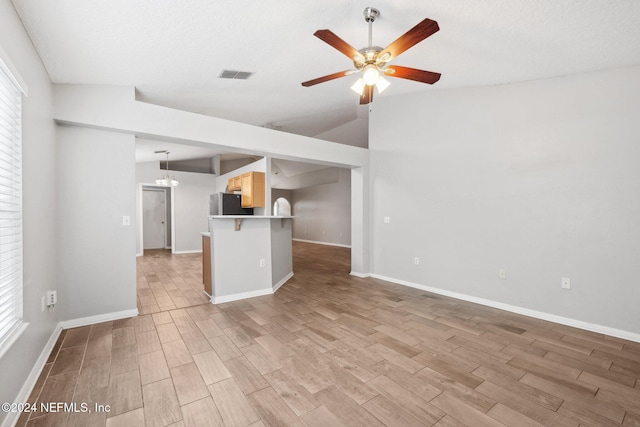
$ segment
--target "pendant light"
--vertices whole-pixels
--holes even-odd
[[[158,154],[162,153],[166,153],[167,158],[166,163],[166,174],[161,177],[155,180],[156,184],[164,186],[177,186],[179,183],[177,179],[173,176],[169,175],[169,156],[170,152],[165,150],[154,152]]]

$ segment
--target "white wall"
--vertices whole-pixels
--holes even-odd
[[[322,169],[314,170],[307,172],[297,174],[287,177],[282,173],[272,178],[272,183],[279,189],[289,189],[293,190],[327,184],[337,183],[339,180],[338,168],[332,167],[323,167]]]
[[[311,161],[332,166],[361,167],[368,166],[368,151],[361,148],[250,125],[147,103],[135,100],[135,89],[131,87],[91,85],[54,85],[54,118],[61,122],[78,126],[94,127],[135,134],[144,138],[180,141],[187,141],[191,144],[251,155],[270,156],[290,160]]]
[[[197,252],[202,250],[201,232],[208,230],[209,196],[216,192],[216,175],[189,172],[169,171],[179,181],[179,185],[173,188],[174,196],[174,212],[175,240],[172,245],[174,253]],[[140,184],[153,184],[157,178],[163,174],[159,167],[159,162],[144,162],[136,164],[136,215],[136,226],[139,231],[142,226],[142,219],[140,199]],[[136,235],[136,253],[142,256],[142,251],[139,232]]]
[[[55,257],[56,250],[55,227],[56,199],[55,156],[55,128],[52,118],[52,90],[49,78],[10,1],[4,0],[0,2],[0,59],[10,64],[26,83],[29,91],[28,97],[23,96],[22,112],[23,146],[23,262],[24,276],[23,299],[23,319],[30,324],[27,329],[0,360],[0,402],[19,402],[28,396],[20,392],[59,320],[59,311],[41,313],[40,300],[48,289],[57,289]],[[7,420],[7,413],[0,413],[0,425]],[[33,372],[34,379],[40,372]]]
[[[231,218],[218,218],[210,220],[211,239],[213,264],[212,269],[214,288],[214,297],[218,299],[238,294],[266,291],[270,291],[272,286],[272,273],[271,232],[270,219],[261,218],[243,219],[239,231],[235,230],[235,220]],[[260,267],[259,260],[265,259],[265,267]]]
[[[314,136],[317,138],[334,142],[344,144],[366,148],[368,147],[368,118],[358,118],[356,119]]]
[[[220,161],[220,175],[225,174],[233,171],[247,165],[252,163],[259,159],[258,157],[253,157],[249,158],[232,159],[228,160]]]
[[[640,167],[640,66],[618,70],[492,87],[446,90],[376,100],[370,119],[372,222],[372,273],[384,276],[638,334],[640,330],[640,285]],[[568,291],[560,288],[561,277],[571,278],[572,289]],[[497,279],[499,268],[507,269],[507,281]],[[422,259],[419,266],[413,264],[414,256]],[[392,218],[389,224],[382,223],[385,216]]]
[[[284,280],[289,278],[293,271],[292,237],[292,219],[271,219],[270,222],[270,252],[271,262],[272,286],[276,286]]]
[[[297,189],[293,190],[291,203],[294,217],[293,224],[293,237],[297,239],[343,245],[351,245],[351,171],[347,169],[336,168],[337,182]]]
[[[63,320],[78,319],[136,309],[135,225],[123,226],[123,216],[135,217],[135,141],[132,135],[83,128],[59,126],[57,130],[58,158],[58,242],[56,254],[59,267],[59,281],[61,285],[58,298]]]

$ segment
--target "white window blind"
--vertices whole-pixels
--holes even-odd
[[[0,353],[7,344],[7,340],[22,322],[22,286],[23,282],[22,249],[22,171],[21,114],[21,91],[5,66],[0,60]]]

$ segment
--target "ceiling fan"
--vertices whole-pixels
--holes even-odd
[[[442,74],[413,68],[391,65],[386,65],[394,58],[439,30],[437,22],[427,18],[423,20],[385,48],[372,45],[372,24],[380,14],[379,10],[368,6],[364,11],[365,20],[369,25],[369,42],[367,47],[357,50],[328,29],[318,30],[314,35],[350,58],[355,66],[355,70],[345,70],[304,82],[301,85],[307,87],[357,73],[363,72],[362,76],[351,88],[360,94],[360,104],[369,104],[373,99],[374,85],[380,93],[390,84],[381,75],[392,77],[402,78],[430,84],[437,82]]]

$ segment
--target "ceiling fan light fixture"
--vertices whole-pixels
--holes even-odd
[[[365,84],[369,86],[375,85],[378,81],[379,77],[379,72],[377,68],[374,64],[369,64],[364,67],[363,72],[363,76],[362,78]]]
[[[408,67],[394,66],[387,67],[388,63],[407,50],[439,31],[438,22],[425,18],[394,41],[385,48],[373,45],[372,38],[372,24],[380,14],[379,10],[368,6],[364,11],[364,16],[369,28],[368,46],[357,50],[330,30],[326,29],[317,30],[313,35],[321,40],[352,60],[355,70],[341,71],[301,83],[304,88],[350,75],[356,72],[362,72],[362,78],[352,85],[351,89],[360,95],[360,105],[372,103],[374,91],[373,86],[376,86],[378,93],[382,92],[391,84],[381,77],[383,75],[430,84],[435,84],[442,74]]]
[[[391,58],[391,54],[389,52],[385,52],[385,53],[381,55],[376,58],[376,64],[380,64],[389,62]]]
[[[390,84],[389,81],[388,81],[381,76],[378,79],[377,83],[376,81],[376,87],[378,91],[378,93],[382,93]]]
[[[360,96],[362,96],[365,86],[364,80],[361,78],[359,78],[350,88]]]

